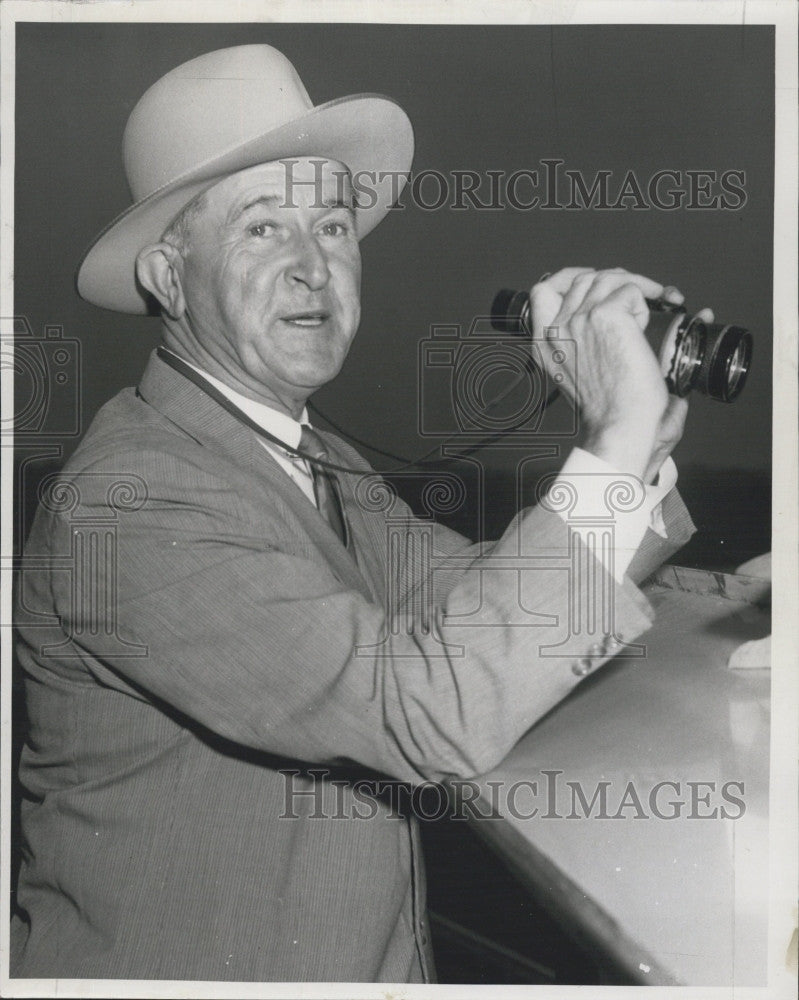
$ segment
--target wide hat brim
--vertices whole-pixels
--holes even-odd
[[[362,94],[332,100],[287,123],[223,152],[179,176],[122,212],[91,244],[77,268],[76,285],[80,297],[98,306],[131,314],[148,314],[152,309],[152,300],[136,279],[135,260],[145,246],[158,242],[171,220],[199,193],[230,174],[266,162],[293,157],[318,157],[338,161],[347,167],[365,193],[356,208],[358,238],[365,236],[386,216],[409,174],[414,146],[412,126],[405,112],[391,99],[377,94]]]

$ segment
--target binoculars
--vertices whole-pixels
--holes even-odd
[[[741,326],[705,322],[689,314],[685,308],[660,301],[646,299],[651,316],[644,332],[659,357],[663,374],[670,392],[683,398],[693,389],[713,399],[729,403],[739,395],[745,384],[751,362],[753,342],[750,332]],[[491,312],[491,323],[495,330],[532,337],[529,295],[524,291],[503,289],[495,296]]]

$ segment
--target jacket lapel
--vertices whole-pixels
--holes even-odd
[[[302,523],[304,529],[321,552],[339,580],[362,593],[367,600],[375,601],[375,593],[333,530],[316,508],[289,477],[263,445],[255,432],[239,421],[197,386],[165,363],[153,352],[140,382],[138,390],[143,399],[196,441],[227,460],[245,474],[250,473],[258,481],[257,490],[277,492]],[[359,559],[364,558],[371,567],[370,545],[363,545],[364,535],[360,518],[351,523]],[[349,516],[352,504],[347,502],[346,509]]]

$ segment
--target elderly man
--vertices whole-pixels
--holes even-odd
[[[557,325],[579,344],[581,377],[566,365],[564,387],[579,408],[586,440],[568,459],[560,480],[591,473],[640,484],[640,503],[618,517],[616,551],[594,553],[545,502],[521,513],[486,551],[443,527],[436,529],[430,567],[390,561],[386,546],[387,508],[366,501],[371,469],[349,445],[309,428],[305,403],[343,364],[359,323],[360,240],[389,211],[389,198],[355,198],[354,179],[409,171],[413,137],[405,114],[390,100],[368,95],[312,106],[292,66],[274,49],[257,44],[206,54],[168,73],[143,96],[126,126],[125,162],[135,204],[100,235],[80,265],[77,290],[92,303],[128,313],[160,307],[164,338],[136,389],[125,390],[104,407],[37,514],[19,592],[30,731],[22,759],[24,855],[12,932],[13,976],[290,981],[426,981],[433,974],[416,821],[375,796],[365,821],[355,775],[382,775],[410,785],[478,774],[498,762],[520,736],[590,671],[651,625],[651,609],[633,583],[688,538],[691,523],[675,491],[670,451],[681,433],[686,404],[668,398],[657,360],[643,337],[647,297],[679,300],[679,292],[626,272],[569,268],[536,285],[531,294],[533,326],[547,364],[557,364],[543,329]],[[614,611],[605,635],[570,634],[570,603],[602,592]],[[389,513],[412,537],[430,531],[395,497]],[[100,525],[114,545],[101,556],[85,525]],[[398,614],[417,616],[417,628],[392,628]]]

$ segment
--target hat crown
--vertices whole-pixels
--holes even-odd
[[[307,113],[313,105],[293,65],[281,52],[266,44],[253,44],[217,50],[197,57],[175,68],[153,84],[139,100],[128,119],[123,140],[123,155],[126,174],[134,201],[139,201],[203,163]]]

